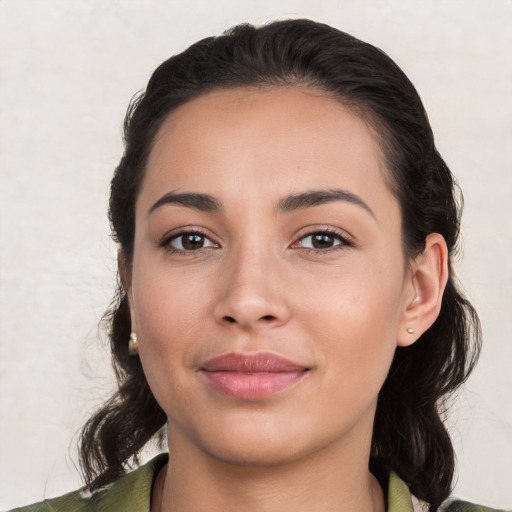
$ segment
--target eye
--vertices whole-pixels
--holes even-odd
[[[351,245],[345,238],[338,233],[324,230],[308,234],[300,238],[296,245],[299,247],[316,250],[325,250],[334,249],[338,247],[349,246]]]
[[[193,251],[209,247],[218,247],[218,244],[216,244],[203,233],[193,231],[195,232],[183,232],[168,238],[162,245],[168,246],[171,250],[182,251]]]

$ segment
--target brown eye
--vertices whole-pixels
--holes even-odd
[[[335,237],[331,235],[323,233],[319,233],[321,234],[316,234],[311,237],[312,242],[312,246],[319,249],[331,247],[335,244]]]
[[[213,242],[204,235],[200,233],[189,232],[180,234],[174,237],[170,240],[169,245],[174,249],[184,251],[191,251],[201,249],[205,247],[212,247],[217,246]]]
[[[300,239],[300,247],[319,250],[324,249],[328,249],[333,248],[339,246],[348,245],[346,241],[339,235],[328,232],[317,232],[305,236]]]

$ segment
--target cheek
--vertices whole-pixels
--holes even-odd
[[[186,380],[193,354],[195,345],[192,340],[199,338],[198,326],[199,308],[196,300],[194,301],[191,293],[173,293],[163,282],[153,283],[146,281],[143,288],[134,296],[136,306],[138,323],[139,355],[146,378],[155,398],[169,418],[173,410],[186,408],[189,400],[193,400],[192,394],[181,391]]]
[[[134,268],[134,275],[132,292],[134,313],[136,317],[137,328],[140,333],[149,335],[153,341],[165,343],[173,332],[178,334],[182,331],[187,331],[197,325],[197,318],[204,314],[205,305],[204,298],[210,295],[205,292],[206,282],[197,275],[187,278],[186,274],[178,269],[169,269],[168,265],[160,265],[152,260],[150,264],[141,264],[139,268]]]
[[[327,371],[326,376],[333,387],[342,380],[348,397],[364,394],[376,397],[387,375],[395,350],[401,300],[402,276],[396,269],[384,276],[367,268],[361,274],[351,273],[329,282],[325,281],[321,290],[309,294],[308,307],[303,308],[302,316],[305,328],[316,345]]]
[[[201,327],[208,305],[204,303],[204,297],[210,296],[202,290],[205,286],[196,280],[189,281],[182,274],[174,272],[170,275],[169,270],[155,265],[146,265],[139,269],[135,268],[132,292],[133,306],[139,341],[139,351],[142,364],[150,385],[158,401],[164,406],[161,400],[165,400],[165,395],[173,392],[176,383],[183,378],[184,372],[190,367],[197,341],[202,339]],[[167,390],[163,394],[162,389]]]
[[[345,268],[341,267],[334,272],[329,271],[312,275],[309,280],[301,282],[294,291],[293,296],[298,298],[294,305],[302,310],[298,316],[307,315],[311,324],[317,324],[318,328],[327,327],[342,336],[357,332],[365,339],[370,334],[387,337],[392,333],[396,334],[396,330],[401,311],[403,275],[399,264],[390,264],[376,260],[357,265],[349,265]]]

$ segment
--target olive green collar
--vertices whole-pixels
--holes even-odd
[[[388,494],[387,501],[388,499],[387,510],[389,512],[414,512],[413,502],[413,498],[407,486],[395,473],[391,473],[389,477],[388,490]]]
[[[147,463],[111,484],[100,488],[92,493],[76,491],[58,498],[50,499],[38,504],[16,510],[20,512],[111,512],[116,509],[125,512],[149,512],[152,488],[155,479],[159,471],[168,462],[168,454],[160,454]],[[396,474],[390,474],[388,489],[388,512],[415,512],[422,509],[413,506],[413,498],[405,483]]]
[[[132,512],[149,512],[149,508],[152,485],[156,476],[160,470],[168,461],[168,454],[161,454],[143,466],[122,478],[107,488],[96,492],[105,495],[105,506],[104,510],[108,510],[115,502],[116,507],[120,510]],[[407,486],[396,474],[392,473],[389,478],[388,491],[388,501],[387,512],[414,512],[413,502],[413,498]],[[107,506],[107,500],[112,505]]]

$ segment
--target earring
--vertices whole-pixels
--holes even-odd
[[[133,356],[138,354],[138,341],[137,336],[135,332],[131,332],[128,347],[129,355]]]
[[[407,331],[409,334],[413,334],[414,332],[414,330],[412,328],[408,328]]]

